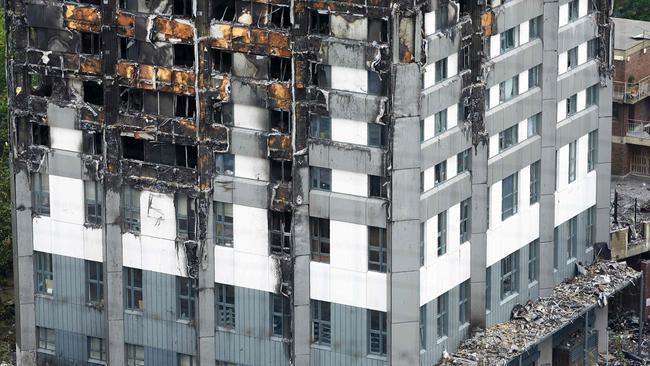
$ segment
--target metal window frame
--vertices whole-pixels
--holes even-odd
[[[459,310],[459,323],[461,327],[466,324],[470,322],[470,310],[469,297],[470,287],[469,280],[466,280],[459,285],[459,300],[458,304]]]
[[[570,259],[576,258],[578,253],[577,248],[577,215],[567,221],[567,233],[566,242],[567,258]]]
[[[420,305],[419,318],[419,331],[420,349],[425,351],[426,347],[426,326],[427,322],[426,309],[426,304],[421,306]]]
[[[426,223],[422,222],[420,224],[420,266],[424,266],[425,262],[425,252],[426,232]]]
[[[447,210],[441,212],[437,215],[438,219],[437,220],[437,250],[438,256],[441,256],[447,253],[447,233],[448,229]]]
[[[329,346],[331,345],[331,303],[317,300],[311,300],[312,317],[311,318],[312,322],[311,331],[312,343],[315,344]],[[327,314],[323,310],[324,308],[328,308]]]
[[[331,178],[331,169],[311,166],[310,169],[310,174],[311,180],[310,178],[311,189],[331,192],[332,179]]]
[[[517,47],[518,47],[518,25],[505,31],[500,34],[500,54],[504,54]]]
[[[519,95],[519,75],[515,75],[510,79],[505,80],[499,83],[499,102],[504,103],[513,99]],[[508,89],[511,91],[508,94]]]
[[[94,180],[85,180],[84,183],[84,196],[85,218],[86,223],[91,224],[98,225],[102,224],[103,220],[103,214],[102,210],[103,204],[103,186],[98,182]],[[91,185],[95,193],[89,196],[88,191]],[[91,207],[95,214],[91,214]]]
[[[465,150],[457,154],[457,174],[464,173],[462,172],[469,171],[471,168],[471,148],[466,150]]]
[[[447,161],[445,160],[434,166],[434,187],[439,185],[447,180]]]
[[[593,130],[588,135],[588,172],[593,171],[597,162],[598,140],[598,130]]]
[[[579,4],[578,0],[571,0],[569,1],[568,2],[568,21],[571,22],[579,18]]]
[[[213,211],[214,213],[215,230],[214,235],[216,245],[228,247],[233,247],[234,239],[234,217],[233,204],[219,201],[214,201]],[[231,216],[227,215],[227,207],[230,207]]]
[[[448,127],[448,109],[444,109],[434,114],[434,136],[438,136],[438,135],[447,131]]]
[[[385,312],[367,309],[368,333],[368,354],[373,355],[386,356],[387,336],[387,323],[386,325],[387,318]],[[373,321],[376,317],[378,328],[373,328]],[[373,339],[377,339],[374,342]]]
[[[32,173],[32,211],[37,214],[43,216],[49,216],[50,214],[49,182],[49,175],[45,173]]]
[[[126,344],[126,350],[127,366],[145,366],[145,356],[144,347],[139,345],[131,344]],[[142,358],[138,358],[139,354],[141,354]]]
[[[576,67],[578,66],[578,46],[572,48],[567,51],[567,70],[571,70]]]
[[[445,292],[439,296],[436,300],[436,335],[438,340],[439,340],[448,336],[449,322],[448,323],[449,305],[449,293]]]
[[[216,173],[219,175],[235,176],[235,155],[228,153],[217,153],[215,157],[215,163]]]
[[[460,242],[461,244],[469,241],[471,237],[471,198],[463,200],[460,204]]]
[[[541,34],[542,17],[540,14],[540,16],[533,18],[532,17],[529,21],[529,40],[531,40],[540,38]]]
[[[236,308],[235,287],[231,285],[221,284],[217,284],[216,308],[217,308],[216,318],[217,326],[229,329],[236,329]],[[232,302],[228,301],[232,298]]]
[[[177,299],[177,303],[176,314],[178,319],[189,320],[193,320],[195,317],[195,292],[192,279],[186,277],[176,276]],[[184,305],[187,309],[187,315],[181,312]]]
[[[487,268],[486,269],[486,286],[485,290],[486,306],[486,312],[491,311],[492,301],[492,296],[491,292],[492,286],[492,268],[491,266]]]
[[[539,240],[537,239],[529,244],[528,249],[528,278],[529,284],[534,282],[538,280],[539,276]]]
[[[531,205],[539,201],[540,191],[541,187],[540,186],[541,181],[540,177],[541,173],[541,162],[539,160],[530,165],[530,193],[529,202]]]
[[[35,287],[36,293],[42,294],[53,295],[50,293],[48,293],[47,281],[53,281],[53,271],[52,256],[50,253],[40,252],[34,252],[34,255],[36,263],[36,267],[35,271],[36,275]],[[52,287],[52,293],[54,290]]]
[[[518,172],[515,173],[503,179],[502,184],[502,221],[514,215],[518,212]],[[506,181],[512,178],[512,191],[508,193],[504,193],[507,191],[503,188],[507,185]],[[504,202],[508,202],[509,200],[511,204],[511,209],[504,209],[505,205],[504,206]]]
[[[594,235],[595,216],[595,207],[593,206],[588,209],[587,210],[585,226],[585,245],[588,249],[594,245],[594,240],[595,234]]]
[[[327,140],[331,140],[331,117],[318,114],[314,113],[309,113],[309,130],[311,138]]]
[[[368,226],[368,270],[377,272],[386,273],[387,269],[387,254],[386,231],[384,228]],[[371,239],[373,235],[371,235],[371,231],[376,230],[378,233],[379,243],[372,243]],[[371,260],[372,255],[370,255],[375,252],[378,254],[378,261]]]
[[[499,153],[500,153],[518,144],[518,124],[516,124],[504,130],[499,133]]]
[[[287,221],[287,215],[291,215],[289,213],[280,211],[268,210],[268,224],[269,246],[269,254],[283,255],[284,254],[290,254],[292,250],[291,235],[291,216]]]
[[[571,183],[576,180],[577,162],[577,140],[573,140],[575,141],[569,143],[568,170],[568,183]]]
[[[103,287],[104,283],[103,276],[103,262],[98,262],[86,260],[85,262],[86,282],[86,300],[90,303],[99,303],[103,301]],[[93,267],[97,278],[92,278],[91,274]],[[93,284],[95,288],[95,291],[92,290]]]
[[[291,312],[289,300],[285,296],[272,293],[271,296],[271,329],[274,337],[280,337],[284,339],[290,338],[291,324]]]
[[[323,225],[327,225],[329,234],[329,219],[310,217],[310,232],[311,260],[324,263],[330,263],[330,240],[329,236],[325,237],[322,229]],[[327,254],[323,249],[325,243],[328,249]]]
[[[56,334],[55,330],[51,328],[41,327],[37,327],[37,335],[38,349],[54,352],[56,351]]]
[[[143,302],[143,273],[141,269],[125,267],[125,275],[126,279],[125,284],[125,298],[126,308],[130,310],[141,311],[143,310],[139,305],[137,301],[138,295],[139,293],[139,299]],[[139,274],[141,287],[135,286],[137,274]]]
[[[178,238],[188,240],[194,240],[196,236],[196,214],[195,210],[194,199],[184,194],[177,193],[174,199],[175,203],[176,227],[176,234]],[[184,203],[187,214],[181,214],[179,209]]]
[[[443,58],[443,59],[436,61],[434,65],[435,68],[434,83],[437,83],[446,80],[448,77],[448,60],[447,58]]]
[[[519,252],[517,251],[501,259],[501,276],[500,280],[501,286],[501,299],[503,300],[515,294],[519,293],[519,283],[518,279],[519,265]]]
[[[87,340],[88,354],[88,359],[92,361],[106,361],[106,345],[103,338],[87,336]],[[92,341],[98,341],[99,349],[96,348],[97,344]],[[99,358],[95,357],[98,354]]]
[[[140,191],[137,190],[130,186],[123,186],[122,193],[122,198],[123,230],[139,234],[141,228],[140,221]]]

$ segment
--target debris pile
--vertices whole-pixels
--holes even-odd
[[[611,231],[628,227],[631,229],[631,243],[640,238],[641,231],[640,227],[641,223],[650,221],[650,180],[632,176],[623,178],[613,178],[611,186],[611,197],[612,205],[610,219],[610,225]]]
[[[610,318],[608,323],[609,331],[608,354],[600,354],[599,364],[604,365],[616,366],[620,365],[633,366],[637,366],[646,365],[650,357],[648,353],[648,323],[645,322],[643,342],[641,346],[641,355],[638,354],[639,317],[632,311],[614,311],[610,308],[609,314]]]
[[[544,297],[515,308],[510,321],[493,326],[479,333],[463,342],[456,353],[442,361],[441,365],[504,365],[555,332],[576,319],[593,307],[606,305],[608,298],[639,278],[642,274],[634,270],[622,262],[608,261],[599,261],[586,268],[586,273],[565,282],[555,287],[552,296]]]

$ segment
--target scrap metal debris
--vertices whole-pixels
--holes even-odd
[[[463,342],[456,353],[440,363],[442,365],[505,365],[511,360],[538,344],[556,331],[569,324],[592,308],[603,305],[607,298],[618,292],[640,278],[641,274],[622,262],[608,261],[599,261],[586,268],[586,274],[569,280],[555,287],[551,296],[540,298],[513,309],[512,320],[496,325],[478,333]]]
[[[650,180],[638,177],[631,177],[621,178],[613,178],[611,186],[611,203],[610,228],[612,231],[624,228],[630,228],[630,244],[641,238],[641,224],[650,220]]]

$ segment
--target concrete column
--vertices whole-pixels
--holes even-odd
[[[196,323],[198,355],[198,365],[203,366],[214,366],[216,357],[215,342],[215,271],[214,248],[215,243],[214,238],[214,217],[212,192],[201,195],[197,203],[197,207],[206,207],[207,211],[207,215],[203,216],[199,215],[200,227],[205,225],[207,229],[205,238],[200,238],[200,243],[196,253],[199,258],[198,287],[198,304],[197,319],[201,320]]]
[[[119,366],[125,364],[124,327],[123,261],[123,254],[120,205],[121,197],[119,186],[116,187],[105,185],[104,243],[103,248],[105,286],[104,287],[105,308],[104,312],[107,324],[107,364]]]
[[[608,346],[608,306],[602,307],[604,308],[597,307],[594,312],[595,314],[595,318],[593,327],[597,331],[598,337],[598,353],[606,353]]]
[[[540,193],[540,220],[539,225],[540,239],[540,271],[539,276],[540,296],[546,296],[550,295],[554,286],[554,239],[555,219],[556,157],[557,102],[558,52],[558,41],[559,13],[557,0],[544,0],[543,46],[542,121],[541,131],[542,139]]]
[[[472,173],[471,177],[472,191],[471,236],[470,281],[470,296],[471,301],[470,312],[470,319],[472,328],[478,327],[481,328],[486,328],[486,282],[487,248],[488,208],[489,199],[488,195],[487,172],[488,161],[487,145],[479,144],[475,150],[472,159]]]
[[[607,78],[606,87],[599,88],[598,129],[597,163],[595,167],[597,176],[597,190],[596,203],[595,226],[595,242],[602,242],[609,243],[610,201],[610,191],[612,160],[611,148],[612,132],[612,80]]]
[[[553,366],[553,341],[552,337],[549,337],[538,345],[539,353],[540,351],[540,356],[536,364],[540,366]]]
[[[388,224],[388,255],[389,270],[387,278],[388,282],[388,306],[389,364],[395,366],[418,365],[420,356],[419,337],[419,302],[420,234],[420,212],[418,208],[420,203],[420,158],[419,127],[420,122],[418,101],[421,88],[420,68],[415,64],[397,64],[393,66],[394,84],[394,112],[392,140],[392,170],[390,178],[391,220]]]
[[[16,358],[17,366],[36,366],[36,351],[37,347],[36,336],[34,285],[32,210],[31,191],[30,184],[31,180],[29,174],[26,170],[14,170],[14,164],[10,164],[11,170],[15,175],[11,181],[12,207],[12,220],[13,238],[12,242],[14,261],[14,281],[16,301]]]

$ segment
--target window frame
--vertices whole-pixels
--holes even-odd
[[[539,239],[536,239],[528,245],[528,281],[530,285],[538,281],[539,277]]]
[[[127,366],[145,366],[145,356],[144,347],[139,345],[132,344],[126,343],[126,352]]]
[[[330,263],[330,236],[329,219],[326,219],[314,217],[310,217],[310,231],[311,261],[326,263]],[[324,236],[324,227],[327,227],[327,236]],[[323,250],[326,246],[327,251]]]
[[[518,176],[518,172],[516,172],[511,175],[507,177],[502,180],[502,208],[501,206],[502,213],[501,217],[503,221],[510,217],[515,215],[518,211],[518,185],[519,181]],[[509,193],[505,193],[508,185],[512,185],[512,189]],[[509,205],[505,205],[506,202],[509,202]],[[510,179],[511,183],[507,183]],[[504,208],[508,206],[508,209]]]
[[[309,117],[310,137],[316,139],[331,140],[331,117],[313,113],[309,113]]]
[[[36,330],[37,330],[37,343],[38,350],[42,351],[46,351],[48,353],[56,353],[56,333],[55,329],[37,326]]]
[[[232,203],[218,201],[214,201],[213,206],[215,229],[215,245],[233,248],[234,243],[234,207]],[[231,216],[227,216],[229,212]]]
[[[312,311],[311,320],[311,343],[322,346],[331,346],[331,303],[317,300],[311,300],[311,307]],[[325,312],[324,309],[328,309]]]
[[[54,292],[54,277],[52,257],[50,253],[34,251],[35,271],[35,293],[39,294],[52,296]],[[51,285],[51,287],[48,287],[48,280]]]
[[[103,208],[104,200],[103,185],[95,180],[84,180],[84,197],[85,219],[85,223],[93,225],[101,225],[103,222]]]
[[[516,75],[511,78],[503,81],[499,83],[499,103],[505,103],[515,98],[519,95],[519,75]],[[508,89],[511,91],[508,94]]]
[[[567,221],[567,226],[566,247],[567,257],[569,261],[577,258],[578,251],[577,228],[577,216],[575,216]]]
[[[500,287],[501,299],[502,301],[519,293],[519,252],[515,251],[501,260],[501,270]]]
[[[236,290],[234,286],[225,284],[217,283],[216,285],[217,289],[215,298],[216,302],[216,312],[215,317],[217,328],[232,330],[236,329]]]
[[[434,67],[435,68],[434,83],[442,82],[448,78],[448,58],[444,58],[435,62]]]
[[[91,304],[98,304],[102,303],[104,298],[103,293],[104,282],[103,273],[103,262],[98,262],[86,260],[85,262],[86,284],[86,301]]]
[[[499,153],[509,149],[515,146],[519,143],[518,138],[519,137],[518,124],[514,124],[514,125],[504,130],[499,133]]]
[[[176,276],[176,317],[180,320],[193,321],[195,318],[196,291],[194,287],[193,279],[186,277]],[[187,309],[187,313],[183,313],[183,308]]]
[[[519,46],[518,27],[519,26],[515,26],[505,31],[500,34],[500,55],[504,54],[514,49]]]
[[[368,338],[368,355],[386,356],[387,352],[387,317],[385,312],[367,309],[368,326],[367,330]]]
[[[419,311],[419,333],[420,349],[421,351],[426,350],[427,336],[426,336],[427,314],[426,316],[427,312],[426,303],[425,305],[421,305]]]
[[[144,310],[143,283],[143,271],[140,269],[128,267],[124,267],[125,284],[125,307],[127,310],[141,312]],[[139,277],[139,286],[137,286],[138,282]]]
[[[447,219],[448,212],[447,210],[440,212],[437,216],[437,254],[439,257],[447,253],[448,235],[448,217]]]
[[[291,316],[290,301],[284,295],[280,294],[271,293],[271,328],[273,337],[285,339],[289,339],[291,335]]]
[[[435,187],[443,183],[447,180],[447,162],[448,161],[444,160],[434,166],[434,187]]]
[[[49,183],[49,174],[45,173],[32,173],[32,212],[38,215],[43,216],[50,216],[50,206]]]
[[[447,131],[448,127],[448,109],[444,109],[434,114],[434,136],[437,136]]]
[[[471,148],[463,151],[457,154],[457,174],[460,174],[466,171],[471,171],[471,164],[472,160],[471,153]]]
[[[176,237],[181,240],[195,240],[196,234],[196,215],[194,202],[194,198],[190,197],[185,194],[180,193],[176,193],[174,199],[176,230]],[[185,208],[185,213],[184,213],[178,209]]]
[[[471,237],[471,197],[464,200],[460,203],[460,222],[459,226],[460,230],[460,243],[462,244],[470,241]]]
[[[575,140],[571,142],[570,141],[568,149],[569,149],[568,154],[568,183],[572,183],[576,180],[577,172],[577,140]]]
[[[439,296],[436,300],[436,335],[438,340],[444,339],[448,336],[449,332],[449,292],[445,292]]]
[[[470,304],[469,300],[470,294],[470,283],[468,279],[459,285],[459,300],[458,304],[459,310],[459,322],[461,328],[469,323],[470,319]]]
[[[316,190],[331,192],[332,182],[332,173],[331,169],[312,166],[310,168],[310,188]]]
[[[538,202],[539,200],[541,189],[541,161],[539,160],[530,165],[530,189],[529,204],[531,205]]]
[[[122,191],[122,216],[123,230],[134,233],[140,233],[141,228],[140,217],[140,191],[130,186],[123,186]]]
[[[88,358],[89,362],[102,362],[100,363],[106,362],[107,358],[106,357],[107,352],[106,351],[106,343],[103,338],[87,336]],[[98,340],[99,349],[97,349],[97,342]],[[95,357],[98,356],[99,358]]]
[[[226,153],[216,153],[215,156],[215,170],[217,175],[235,176],[235,160],[236,158],[234,154]]]
[[[381,273],[386,273],[388,265],[387,264],[387,246],[386,229],[372,226],[368,226],[368,271],[380,272]],[[377,238],[379,243],[373,243],[373,237]],[[376,256],[377,260],[371,259]],[[376,231],[376,235],[372,233]]]

